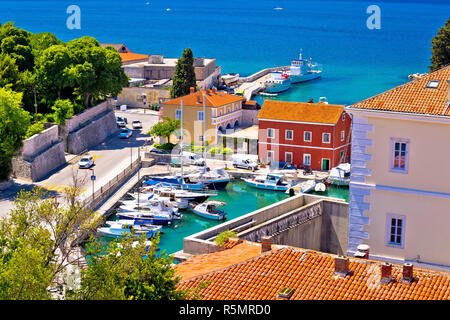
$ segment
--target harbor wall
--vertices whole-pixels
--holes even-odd
[[[278,244],[304,248],[337,254],[344,254],[346,250],[347,237],[348,203],[342,200],[312,195],[297,195],[260,209],[219,225],[184,238],[183,243],[183,254],[194,255],[217,251],[221,249],[213,242],[216,236],[222,232],[228,230],[236,232],[240,238],[258,242],[262,236],[271,236],[273,243]]]

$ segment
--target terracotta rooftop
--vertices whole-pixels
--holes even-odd
[[[257,254],[261,245],[244,242],[228,250],[197,256],[177,266],[177,271],[183,278],[177,288],[183,290],[196,288],[198,284],[202,282],[207,284],[206,288],[199,290],[203,300],[270,300],[279,299],[278,295],[282,289],[287,288],[294,290],[289,300],[410,300],[450,300],[450,274],[427,270],[414,267],[413,276],[414,282],[402,282],[402,266],[392,265],[392,280],[387,283],[381,281],[381,262],[354,258],[349,258],[349,266],[350,274],[344,276],[335,274],[334,260],[336,256],[320,252],[290,247],[278,247],[262,254]]]
[[[308,122],[315,123],[319,123],[336,124],[343,111],[344,105],[335,105],[323,103],[286,102],[286,101],[265,100],[265,101],[258,115],[259,120],[260,119],[281,120],[286,121]]]
[[[123,52],[125,53],[119,52],[120,57],[121,55],[122,62],[136,61],[139,60],[148,59],[149,57],[148,55],[132,53],[133,52]]]
[[[219,107],[228,104],[244,100],[243,96],[238,96],[221,92],[210,90],[205,90],[201,91],[195,92],[188,95],[173,99],[163,102],[163,104],[174,105],[181,105],[181,100],[183,100],[183,106],[192,106],[203,107],[203,94],[205,97],[205,107]]]
[[[448,86],[447,81],[450,80],[450,65],[419,78],[380,94],[350,106],[349,109],[362,109],[420,114],[446,116],[450,116],[450,111],[449,104],[447,100]]]

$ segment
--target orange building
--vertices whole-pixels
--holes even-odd
[[[349,162],[350,158],[351,134],[351,118],[344,110],[344,105],[333,105],[325,103],[309,103],[266,100],[258,115],[259,131],[259,160],[265,163],[276,162],[286,162],[301,168],[307,166],[315,170],[328,170],[342,163]]]

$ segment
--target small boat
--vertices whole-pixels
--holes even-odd
[[[252,179],[242,178],[246,183],[248,185],[252,187],[261,189],[277,191],[286,191],[293,187],[293,185],[285,181],[284,180],[284,175],[275,173],[271,173],[264,176],[258,176]]]
[[[326,191],[326,185],[323,183],[319,182],[318,184],[317,182],[314,188],[314,191],[318,193],[321,193]]]
[[[174,220],[178,220],[182,218],[182,216],[177,208],[170,207],[166,205],[164,201],[160,199],[152,199],[149,203],[139,208],[139,209],[133,205],[125,206],[123,205],[119,207],[119,211],[115,214],[121,219],[134,220],[137,222],[135,223],[144,224],[149,223],[159,225],[165,225],[172,222]]]
[[[226,218],[226,214],[224,211],[220,210],[217,209],[218,206],[222,206],[227,205],[223,202],[217,201],[206,201],[198,205],[192,204],[192,211],[199,216],[209,219],[216,220],[225,220]]]
[[[139,237],[143,235],[147,238],[151,238],[156,236],[157,232],[161,231],[162,227],[148,224],[135,224],[134,221],[130,221],[130,223],[126,223],[122,221],[113,221],[108,223],[108,226],[104,227],[98,228],[98,233],[103,236],[107,237],[118,238],[122,238],[124,235],[133,234],[133,237]]]
[[[264,96],[278,96],[278,94],[274,93],[260,92],[259,95]]]
[[[300,50],[299,59],[292,59],[291,64],[288,74],[291,80],[292,84],[294,84],[313,80],[321,77],[322,73],[322,70],[318,63],[313,63],[311,58],[308,60],[302,58],[302,53]]]
[[[224,189],[231,180],[231,179],[227,172],[222,168],[215,169],[212,171],[207,167],[205,168],[200,168],[197,172],[190,174],[184,175],[193,183],[203,183],[207,188],[212,189]]]
[[[327,183],[330,184],[345,186],[349,186],[350,180],[350,175],[351,165],[348,163],[344,163],[340,164],[336,167],[331,169],[330,174],[327,180]]]
[[[159,183],[163,184],[165,186],[181,186],[179,187],[185,190],[204,190],[206,186],[205,185],[204,183],[191,183],[191,182],[188,177],[184,177],[183,180],[180,176],[176,175],[172,175],[174,176],[150,177],[152,178],[144,182],[144,184],[151,185],[155,185],[153,184]]]
[[[175,188],[177,187],[158,185],[158,184],[152,187],[148,185],[145,190],[152,190],[155,194],[163,196],[175,197],[175,199],[183,201],[187,200],[189,202],[198,202],[196,203],[202,202],[206,200],[211,196],[217,196],[217,192],[211,191],[204,192],[202,191],[191,191],[179,189]]]
[[[301,182],[286,191],[286,193],[291,193],[293,192],[295,194],[307,193],[313,190],[313,189],[316,185],[316,184],[315,180],[306,180],[308,181]]]
[[[265,92],[270,93],[278,93],[283,92],[287,90],[291,87],[291,80],[289,76],[286,72],[274,71],[275,72],[271,72],[271,77],[267,79],[264,83],[265,87]]]

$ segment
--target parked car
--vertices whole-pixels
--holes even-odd
[[[162,154],[163,155],[169,155],[170,153],[164,150],[159,149],[155,148],[151,150],[150,149],[150,153],[152,153],[160,155]]]
[[[119,127],[121,128],[126,127],[127,121],[128,120],[124,117],[118,116],[116,116],[116,122],[118,126]]]
[[[142,125],[141,121],[137,120],[134,120],[132,123],[132,128],[135,129],[142,129]]]
[[[78,165],[80,169],[87,168],[89,168],[94,165],[94,161],[93,156],[89,155],[85,155],[79,160]]]
[[[205,159],[194,153],[190,152],[183,151],[182,153],[183,159],[183,164],[188,165],[206,166],[206,162]]]
[[[119,136],[122,139],[127,139],[131,137],[133,132],[131,131],[133,130],[127,129],[122,129]]]
[[[232,156],[233,162],[233,166],[236,168],[240,167],[249,170],[254,171],[258,169],[257,159],[257,155],[253,156],[246,154],[235,154]]]

